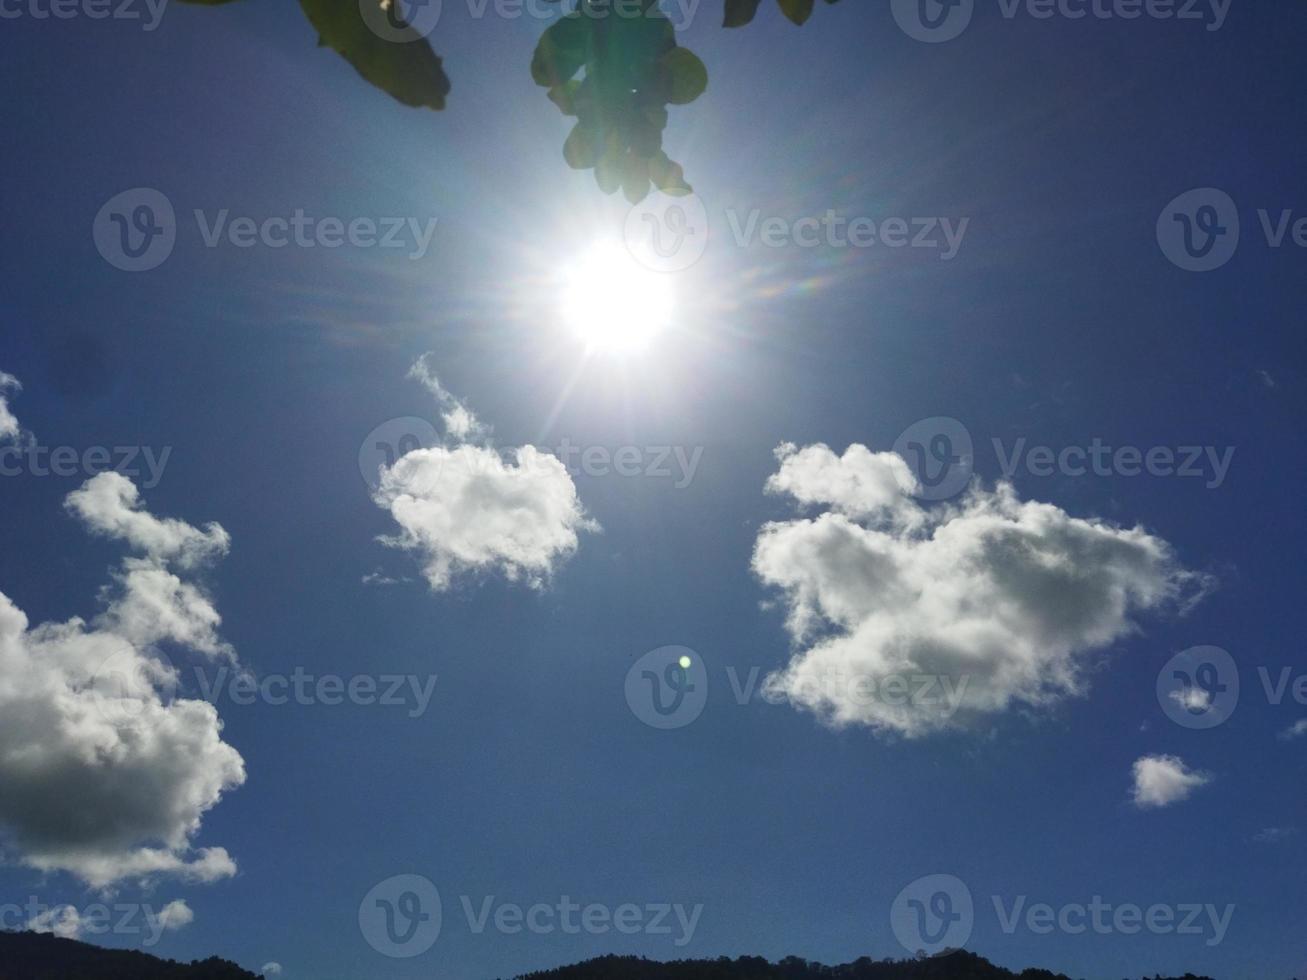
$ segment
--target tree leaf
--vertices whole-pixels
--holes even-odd
[[[564,157],[569,166],[575,169],[587,169],[595,166],[598,158],[597,145],[597,132],[578,122],[571,131],[565,142],[563,150]]]
[[[667,94],[669,102],[680,105],[687,104],[698,98],[706,89],[708,82],[708,71],[701,59],[686,48],[677,46],[662,57],[662,63],[667,79]]]
[[[778,0],[783,13],[794,23],[801,26],[808,20],[814,10],[814,0]]]
[[[660,152],[649,161],[649,175],[654,185],[663,192],[675,196],[682,196],[693,192],[689,184],[685,182],[683,169],[681,165],[671,160],[665,152]]]
[[[749,23],[754,19],[761,0],[726,0],[725,18],[724,26],[729,28],[743,26]]]
[[[531,75],[536,84],[546,87],[553,88],[573,78],[586,62],[590,42],[591,24],[575,12],[557,21],[544,32],[534,52],[531,65]]]
[[[441,61],[424,37],[411,27],[402,29],[410,36],[400,40],[386,40],[373,31],[364,20],[359,4],[348,0],[300,0],[303,11],[319,34],[320,44],[338,52],[370,83],[386,92],[405,105],[443,109],[450,90],[450,82],[443,70]]]
[[[726,0],[725,27],[739,27],[748,24],[754,19],[761,0]],[[815,4],[815,0],[777,0],[784,15],[797,25],[802,25],[811,17]],[[824,0],[828,4],[834,4],[839,0]]]
[[[631,151],[622,162],[621,180],[623,193],[631,204],[637,204],[647,196],[650,188],[650,181],[648,160]]]
[[[556,104],[565,116],[574,116],[578,115],[576,99],[581,87],[581,82],[575,78],[564,83],[550,88],[547,94],[549,99]]]

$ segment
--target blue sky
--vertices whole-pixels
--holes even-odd
[[[1000,963],[1099,978],[1192,971],[1224,978],[1301,976],[1306,765],[1293,684],[1302,674],[1303,248],[1268,244],[1261,218],[1304,217],[1301,49],[1307,9],[1235,2],[1223,22],[1028,15],[981,2],[961,36],[937,45],[914,40],[880,4],[824,6],[798,31],[766,3],[750,27],[726,33],[708,1],[679,38],[709,65],[709,91],[673,113],[667,144],[702,200],[712,237],[697,264],[657,277],[676,292],[673,321],[639,353],[587,352],[559,314],[560,282],[596,242],[620,237],[629,208],[561,161],[566,125],[526,72],[540,21],[482,17],[449,0],[433,40],[455,85],[444,114],[408,111],[362,83],[289,5],[168,6],[155,31],[121,20],[6,20],[0,71],[11,93],[0,214],[8,230],[0,350],[13,447],[171,447],[157,481],[140,463],[138,511],[229,534],[222,548],[158,522],[114,523],[131,502],[93,468],[46,476],[27,462],[0,478],[0,591],[33,625],[108,614],[124,634],[126,558],[204,589],[187,600],[222,616],[214,637],[150,644],[179,666],[185,700],[234,675],[435,678],[427,704],[215,703],[224,741],[245,768],[174,852],[221,846],[236,867],[205,884],[168,871],[90,882],[38,808],[2,807],[5,903],[186,905],[194,920],[163,932],[151,951],[184,960],[215,953],[292,977],[496,977],[613,951],[652,956],[799,955],[828,962],[903,954],[905,888],[939,874],[974,900],[966,945]],[[787,699],[734,693],[831,641],[855,672],[895,651],[925,674],[917,641],[942,626],[934,603],[898,598],[889,627],[866,611],[897,588],[977,602],[945,663],[973,661],[994,699],[920,726],[848,703],[844,725]],[[493,434],[444,434],[426,462],[476,461],[468,513],[410,548],[383,545],[402,525],[360,474],[359,452],[388,420],[418,416],[435,426],[457,400]],[[428,249],[207,247],[192,214],[290,218],[297,208],[319,217],[437,220]],[[758,218],[967,219],[958,249],[739,244],[731,227]],[[692,929],[663,932],[477,931],[463,910],[490,904],[700,907]],[[106,201],[140,186],[159,190],[177,212],[177,246],[157,269],[128,274],[101,257],[91,228]],[[1112,906],[1234,908],[1223,932],[1040,930],[1003,920],[1020,901],[1063,911],[1098,897]],[[1158,242],[1172,200],[1197,187],[1225,192],[1242,226],[1238,251],[1209,273],[1178,269]],[[428,878],[443,901],[440,935],[420,956],[392,958],[358,917],[366,896],[398,874]],[[954,565],[920,543],[990,521],[1045,521],[1051,580],[1012,578],[997,547]],[[623,694],[640,657],[669,645],[690,648],[702,713],[665,730]],[[1202,729],[1157,687],[1176,653],[1210,645],[1229,651],[1242,687],[1237,705],[1189,703],[1229,717]],[[924,445],[941,432],[970,437],[977,497],[913,498],[911,461],[887,456],[911,427]],[[804,519],[893,542],[907,572],[879,578],[812,543],[791,553],[762,547],[767,523],[806,534]],[[635,450],[637,476],[539,462],[508,490],[490,448],[563,444]],[[1132,473],[1129,458],[1077,476],[1075,448],[1200,453],[1195,476]],[[495,541],[495,506],[514,492],[540,522],[516,563]],[[853,606],[809,636],[787,627],[787,614],[829,615],[842,595]],[[106,813],[149,768],[102,776]],[[423,575],[454,535],[463,549],[447,583]],[[1040,513],[1002,511],[993,487],[1003,479]],[[0,777],[48,802],[53,782]],[[64,499],[94,477],[96,496],[79,511]],[[407,375],[420,357],[447,397]],[[87,939],[141,947],[142,936],[121,930]],[[1264,687],[1288,668],[1289,689],[1276,705]],[[1029,674],[994,680],[995,661]],[[0,725],[11,747],[32,733]]]

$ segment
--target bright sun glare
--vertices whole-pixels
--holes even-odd
[[[650,270],[639,264],[621,245],[603,245],[593,249],[572,267],[564,286],[562,311],[565,322],[591,350],[626,353],[642,349],[671,322],[674,305],[673,288],[668,276]]]

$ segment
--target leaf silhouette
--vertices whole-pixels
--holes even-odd
[[[658,8],[658,0],[577,0],[576,7],[545,30],[534,51],[530,68],[531,76],[563,114],[577,119],[563,146],[564,161],[575,169],[593,169],[597,185],[609,195],[620,189],[632,203],[642,200],[653,187],[670,194],[691,193],[682,167],[667,156],[662,145],[670,105],[686,105],[698,99],[708,87],[708,70],[700,59],[678,43],[672,24]],[[300,0],[301,9],[318,33],[319,43],[340,53],[365,80],[405,105],[442,110],[452,87],[439,58],[421,32],[402,18],[396,5],[402,0]],[[725,0],[725,27],[741,27],[754,19],[762,0]],[[793,23],[802,24],[811,16],[817,0],[777,0],[780,9]],[[215,6],[236,0],[179,0],[194,5]]]
[[[708,82],[707,69],[696,55],[679,45],[671,22],[658,10],[655,0],[642,0],[637,12],[610,4],[610,0],[582,0],[578,8],[549,27],[538,42],[531,64],[532,76],[564,114],[578,118],[562,149],[565,161],[575,169],[593,169],[597,185],[609,195],[620,189],[632,204],[643,199],[653,186],[670,193],[689,193],[682,168],[668,158],[662,147],[662,136],[668,122],[667,105],[691,103],[705,91]]]
[[[754,20],[761,0],[726,0],[724,26],[729,28],[744,26]],[[803,25],[812,14],[816,0],[778,0],[778,4],[785,16],[797,25]],[[824,0],[828,4],[834,4],[839,0]]]

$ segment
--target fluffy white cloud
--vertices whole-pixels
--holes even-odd
[[[894,452],[874,453],[860,444],[849,445],[843,456],[837,456],[826,445],[818,444],[799,449],[793,443],[781,444],[775,453],[781,466],[767,481],[765,489],[768,493],[788,495],[803,505],[828,505],[838,512],[854,518],[873,516],[886,518],[910,526],[919,523],[922,515],[911,496],[918,488],[916,479],[906,461]]]
[[[69,494],[66,501],[67,508],[82,519],[93,531],[123,540],[152,559],[176,561],[180,567],[188,568],[226,554],[231,538],[221,526],[211,522],[203,531],[173,518],[159,519],[145,511],[141,505],[137,488],[130,479],[116,472],[104,472],[87,481],[82,488]]]
[[[21,383],[13,376],[0,370],[0,440],[7,439],[16,439],[21,431],[18,421],[9,408],[5,392],[21,390]]]
[[[176,931],[192,923],[195,917],[193,911],[183,899],[177,899],[166,904],[157,914],[158,921],[163,930]]]
[[[373,500],[389,512],[402,529],[399,534],[381,538],[384,544],[416,553],[432,590],[449,590],[461,576],[492,573],[539,588],[544,586],[556,568],[578,549],[580,532],[598,530],[598,525],[587,518],[570,475],[559,459],[529,446],[507,451],[463,441],[470,435],[484,434],[485,428],[461,404],[449,409],[450,397],[439,384],[423,358],[410,373],[441,398],[450,445],[412,450],[383,471]]]
[[[781,469],[766,486],[805,505],[825,504],[833,508],[813,518],[769,523],[761,529],[751,563],[757,577],[781,591],[796,652],[787,667],[767,677],[767,693],[812,711],[834,726],[858,724],[911,737],[967,724],[1018,704],[1038,708],[1084,692],[1094,654],[1134,630],[1134,613],[1193,601],[1209,583],[1180,567],[1167,543],[1138,528],[1124,529],[1099,521],[1074,518],[1053,505],[1020,501],[1010,486],[974,490],[958,504],[922,508],[911,496],[913,481],[905,463],[893,453],[874,454],[854,445],[841,458],[822,445],[801,449],[786,444],[777,451]]]
[[[279,976],[284,972],[281,964],[275,961],[264,964],[260,969],[260,973],[265,976]]]
[[[101,474],[68,497],[68,508],[95,529],[120,536],[147,554],[127,559],[102,597],[106,608],[89,623],[80,618],[34,626],[6,595],[0,592],[0,830],[27,865],[46,871],[66,870],[99,888],[123,879],[173,875],[196,881],[210,881],[236,873],[234,862],[222,847],[194,849],[191,842],[205,812],[245,779],[243,759],[221,736],[221,723],[211,703],[171,696],[178,676],[159,645],[166,643],[202,656],[235,659],[231,649],[216,637],[219,615],[199,588],[177,578],[167,566],[169,559],[188,567],[226,549],[227,534],[214,524],[205,533],[178,521],[160,521],[138,508],[134,486],[117,474]],[[119,503],[132,516],[119,521]]]
[[[62,938],[76,939],[81,936],[84,924],[79,910],[70,904],[41,910],[25,924],[25,928],[31,932],[55,935]]]
[[[423,563],[423,572],[433,591],[447,590],[460,574],[498,572],[511,581],[521,580],[536,588],[543,586],[556,567],[578,550],[580,532],[597,528],[585,515],[569,473],[558,459],[528,446],[513,450],[509,459],[493,449],[463,444],[454,448],[436,447],[411,451],[384,472],[374,499],[389,511],[400,526],[401,534],[382,539],[386,544],[416,552]]]
[[[1160,808],[1182,801],[1190,796],[1194,791],[1210,782],[1210,777],[1206,774],[1189,769],[1179,757],[1167,755],[1141,757],[1133,765],[1134,784],[1132,798],[1135,805],[1141,808]]]

